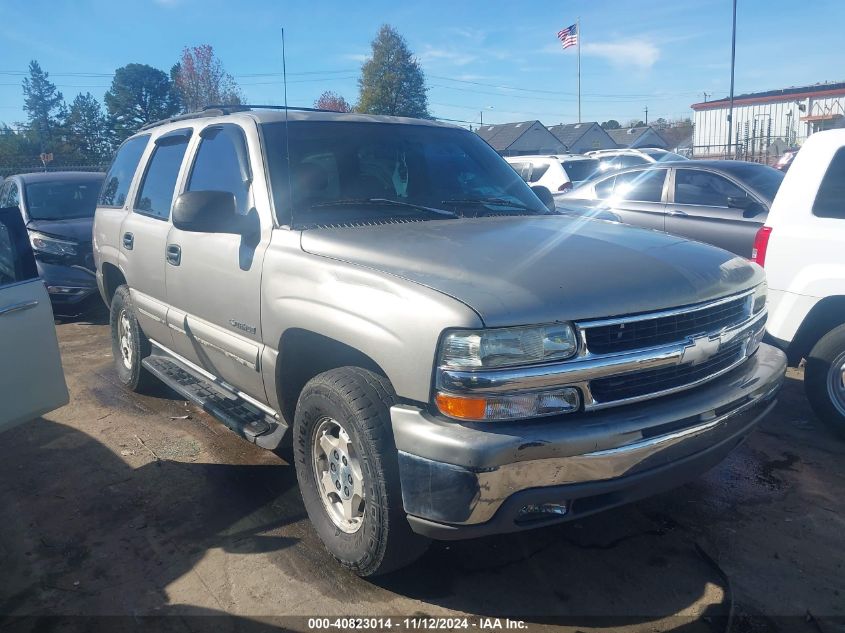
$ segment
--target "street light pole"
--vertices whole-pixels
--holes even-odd
[[[731,156],[733,124],[734,88],[735,55],[736,33],[736,16],[737,0],[733,0],[732,31],[731,60],[731,68],[730,89],[729,102],[728,125],[727,152],[727,157]]]

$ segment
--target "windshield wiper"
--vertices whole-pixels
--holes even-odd
[[[469,206],[474,205],[485,205],[508,206],[513,208],[538,214],[543,212],[530,207],[520,202],[504,198],[494,197],[482,197],[480,198],[452,199],[442,201],[442,204],[465,205]]]
[[[446,210],[413,203],[405,202],[384,198],[364,198],[360,199],[344,199],[321,202],[310,205],[309,209],[339,205],[354,205],[369,204],[399,206],[427,212],[451,218],[457,218],[460,216],[454,212]]]

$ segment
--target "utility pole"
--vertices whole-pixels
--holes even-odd
[[[648,106],[646,106],[644,110],[645,114],[645,122],[644,120],[646,127],[648,124]]]
[[[706,103],[708,99],[708,97],[712,94],[705,91],[704,93],[703,91],[704,102]]]
[[[732,136],[733,128],[732,124],[734,99],[735,55],[736,33],[736,18],[737,0],[733,0],[732,29],[731,61],[730,88],[728,122],[727,154],[726,158],[730,157],[732,147]]]

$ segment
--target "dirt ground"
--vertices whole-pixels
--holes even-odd
[[[417,564],[386,577],[365,581],[335,566],[309,525],[287,456],[253,447],[164,387],[142,397],[121,389],[113,371],[105,317],[93,319],[60,324],[58,330],[71,398],[70,405],[0,437],[0,629],[63,630],[91,619],[31,620],[19,616],[123,616],[144,623],[144,616],[166,615],[171,630],[194,630],[192,614],[229,614],[228,621],[279,624],[307,630],[305,620],[273,620],[273,616],[361,616],[460,615],[520,618],[532,629],[557,624],[575,630],[682,631],[845,631],[845,445],[812,416],[803,394],[801,372],[791,370],[777,409],[741,448],[702,479],[654,498],[577,522],[546,529],[472,541],[434,544]]]

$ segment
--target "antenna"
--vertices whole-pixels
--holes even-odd
[[[294,224],[293,219],[294,208],[293,210],[292,180],[290,154],[287,93],[286,76],[285,36],[284,29],[282,27],[281,32],[283,75],[284,107],[285,115],[285,131],[286,153],[288,184],[288,192],[290,220],[291,228]]]

